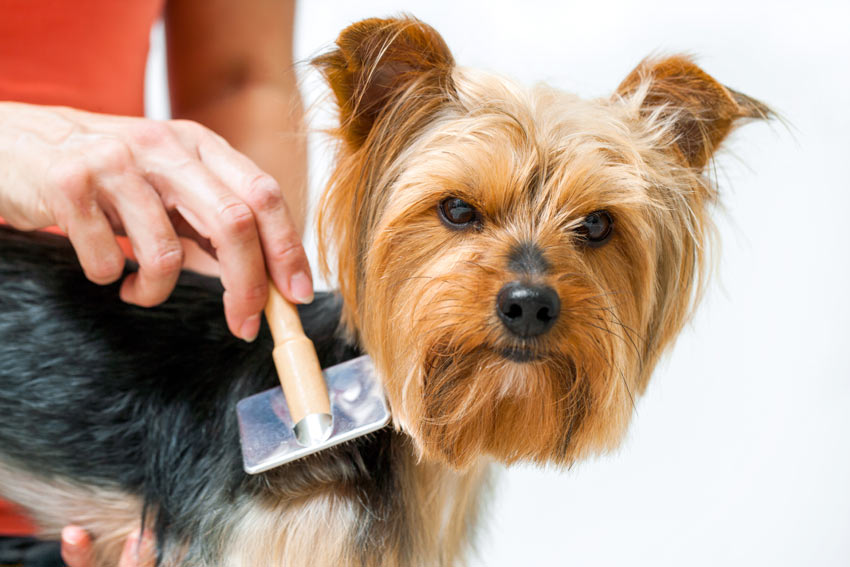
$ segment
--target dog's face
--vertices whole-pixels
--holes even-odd
[[[719,84],[684,57],[641,63],[610,99],[587,101],[542,86],[528,91],[500,78],[456,68],[450,53],[437,32],[416,20],[366,20],[344,30],[337,42],[338,49],[315,60],[332,87],[340,110],[341,155],[320,210],[320,237],[324,259],[335,249],[346,323],[374,358],[388,394],[395,421],[415,439],[422,455],[461,468],[483,454],[507,463],[520,460],[564,464],[617,444],[629,420],[636,395],[642,393],[657,359],[679,331],[697,298],[702,257],[710,231],[706,208],[716,197],[701,173],[713,151],[740,117],[767,117],[766,107]]]

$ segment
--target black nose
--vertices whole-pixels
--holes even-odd
[[[560,300],[558,294],[551,288],[547,286],[530,285],[519,282],[512,282],[505,285],[497,295],[497,313],[503,323],[514,335],[525,338],[538,336],[550,330],[558,316],[560,309]]]

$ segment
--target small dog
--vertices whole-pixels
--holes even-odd
[[[364,20],[342,31],[334,49],[313,61],[332,89],[340,114],[338,161],[320,205],[319,228],[323,266],[338,274],[339,294],[322,294],[300,313],[324,365],[336,364],[365,351],[372,355],[392,407],[393,427],[254,477],[242,473],[234,404],[241,398],[276,384],[267,330],[250,346],[229,336],[220,308],[221,289],[214,280],[186,273],[168,303],[150,310],[120,303],[115,286],[101,288],[86,282],[67,243],[59,237],[0,231],[0,495],[27,507],[47,537],[72,522],[93,533],[99,565],[115,565],[123,540],[140,521],[155,531],[161,565],[261,567],[283,565],[451,565],[462,562],[473,540],[492,462],[566,466],[618,444],[659,357],[673,342],[698,300],[705,253],[712,233],[708,212],[718,195],[704,172],[716,148],[740,121],[771,116],[766,105],[719,84],[685,56],[644,60],[607,99],[586,101],[544,86],[526,90],[504,79],[458,67],[438,32],[415,19]]]

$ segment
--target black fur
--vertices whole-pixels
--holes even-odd
[[[58,542],[43,542],[33,538],[17,537],[6,537],[0,536],[0,567],[65,567],[60,555],[60,550]]]
[[[220,284],[214,279],[185,272],[168,302],[148,310],[120,302],[116,284],[102,287],[87,282],[66,239],[41,233],[25,234],[0,226],[0,458],[43,477],[58,476],[97,486],[115,487],[142,497],[148,509],[154,510],[157,541],[164,549],[172,542],[191,540],[190,556],[205,554],[198,536],[214,514],[226,514],[238,500],[266,492],[292,499],[329,481],[353,488],[367,518],[356,540],[365,549],[380,545],[389,524],[395,532],[403,529],[403,507],[397,486],[402,460],[393,455],[405,449],[406,440],[389,429],[255,477],[242,472],[235,408],[237,400],[277,384],[271,356],[272,340],[265,325],[255,343],[247,344],[229,334],[223,315]],[[324,292],[310,305],[299,308],[306,333],[315,343],[323,367],[358,356],[357,348],[339,339],[340,298]]]
[[[546,274],[551,268],[542,251],[537,245],[531,242],[521,242],[512,248],[508,256],[508,269],[519,274]]]

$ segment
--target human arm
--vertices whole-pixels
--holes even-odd
[[[144,306],[159,303],[169,295],[181,266],[182,249],[176,235],[192,237],[218,256],[225,290],[225,310],[232,333],[250,340],[255,335],[266,294],[266,268],[284,295],[297,302],[310,301],[313,284],[298,232],[285,207],[276,182],[223,139],[194,122],[177,120],[164,122],[96,114],[59,107],[44,107],[15,103],[0,103],[0,214],[14,226],[26,230],[57,224],[68,233],[88,277],[98,283],[109,283],[121,276],[124,260],[112,233],[128,233],[141,269],[122,284],[122,298]],[[294,82],[279,81],[274,85],[252,80],[242,88],[217,82],[203,73],[194,80],[175,84],[175,114],[202,118],[224,130],[242,146],[262,159],[277,177],[286,179],[285,192],[294,209],[303,208],[304,138],[291,132],[300,124],[300,104]],[[240,4],[241,12],[259,19],[286,4],[260,1]],[[194,6],[200,22],[216,19],[202,14],[217,11],[215,3],[174,0],[180,7]],[[291,20],[282,19],[280,34],[291,40]],[[237,60],[243,61],[253,49],[248,37]],[[209,79],[207,95],[196,81]],[[196,57],[188,59],[206,69],[203,63]],[[236,16],[218,13],[232,21]],[[215,56],[229,61],[223,52]],[[278,104],[284,98],[293,104]]]
[[[171,0],[166,6],[169,82],[172,116],[198,121],[221,135],[278,181],[299,233],[303,233],[306,202],[306,140],[303,122],[303,110],[293,65],[293,35],[295,4],[293,0],[256,0],[236,3],[229,0]]]
[[[166,299],[175,283],[182,263],[183,250],[177,235],[191,237],[218,256],[225,291],[224,306],[230,330],[247,341],[255,337],[266,292],[265,252],[259,234],[269,230],[271,204],[279,193],[276,182],[219,136],[197,123],[181,120],[156,122],[140,118],[105,115],[65,108],[2,102],[0,106],[0,215],[14,227],[28,231],[56,224],[68,234],[88,278],[102,285],[121,278],[125,258],[115,239],[115,232],[128,235],[139,264],[139,271],[123,280],[120,297],[129,302],[149,307]],[[277,217],[276,231],[286,234],[300,250],[300,241],[289,223]],[[284,294],[291,293],[288,282],[278,274],[276,280]]]

